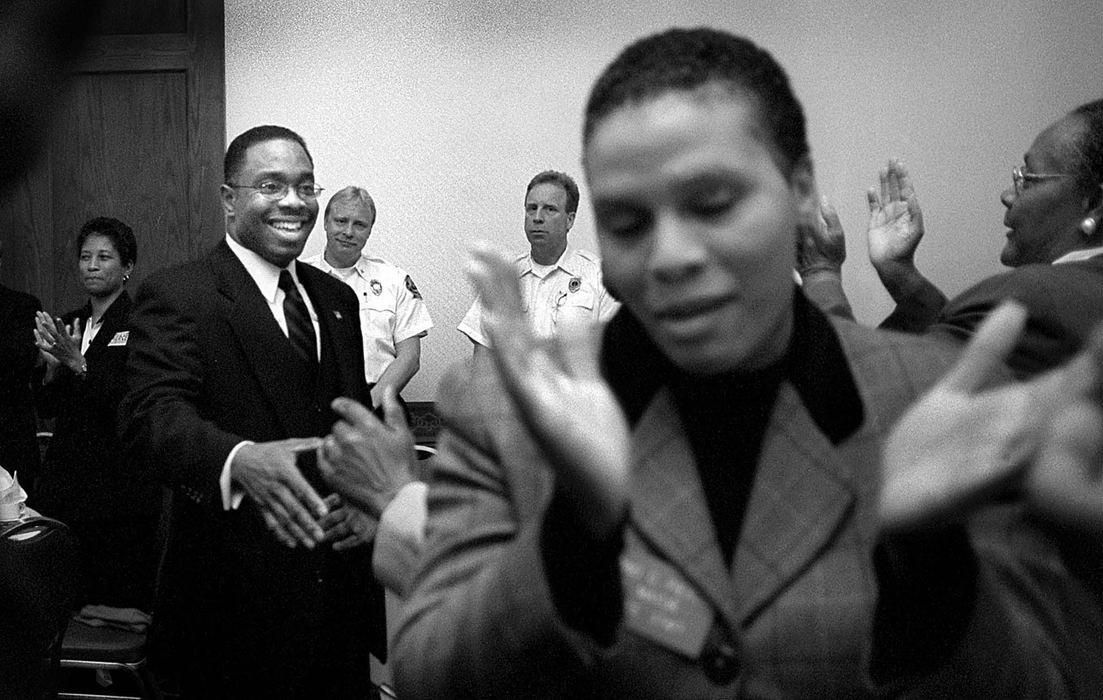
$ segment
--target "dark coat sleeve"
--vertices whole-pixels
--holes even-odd
[[[203,280],[187,280],[187,269],[178,269],[169,273],[149,278],[138,291],[132,316],[131,349],[128,367],[128,392],[118,409],[123,444],[135,458],[148,460],[163,481],[172,488],[182,490],[194,501],[221,509],[218,479],[226,458],[234,446],[245,439],[220,427],[204,409],[204,384],[206,371],[201,341],[206,330],[199,321],[203,310],[211,302],[198,292]],[[190,272],[202,274],[196,265]],[[224,391],[233,392],[235,388],[229,385]]]

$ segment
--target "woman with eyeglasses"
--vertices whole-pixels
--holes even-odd
[[[77,238],[79,277],[89,297],[85,305],[58,318],[40,311],[36,316],[35,342],[47,366],[39,409],[44,416],[57,417],[34,504],[39,512],[67,523],[79,540],[83,579],[78,586],[78,603],[149,610],[156,562],[156,533],[161,501],[158,485],[124,457],[116,426],[116,409],[125,392],[131,300],[125,289],[136,262],[136,239],[130,227],[116,218],[97,217],[84,224]]]
[[[869,258],[897,306],[880,327],[909,332],[946,336],[962,343],[972,336],[979,324],[999,302],[1012,297],[1026,306],[1029,316],[1026,329],[1007,363],[1021,379],[1066,362],[1084,343],[1097,323],[1103,320],[1103,99],[1079,106],[1041,132],[1027,151],[1023,164],[1012,169],[1012,181],[1001,195],[1007,239],[999,260],[1012,270],[983,280],[950,301],[915,266],[914,255],[924,231],[920,209],[905,166],[894,160],[880,174],[880,191],[870,190]],[[827,227],[810,227],[801,247],[806,294],[827,311],[844,308],[839,272],[845,254],[841,229],[836,218],[826,214]]]

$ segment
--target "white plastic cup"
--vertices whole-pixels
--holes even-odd
[[[18,520],[22,517],[23,504],[18,502],[16,503],[0,503],[0,521],[11,521]]]

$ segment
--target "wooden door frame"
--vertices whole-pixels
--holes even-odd
[[[153,71],[184,72],[187,77],[188,120],[187,147],[191,155],[187,199],[190,214],[187,240],[192,242],[191,257],[197,257],[224,235],[224,219],[218,196],[218,186],[221,182],[225,139],[225,55],[224,9],[222,0],[187,0],[187,31],[183,34],[121,34],[89,37],[76,73],[148,72]]]

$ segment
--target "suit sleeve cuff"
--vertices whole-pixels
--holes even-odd
[[[243,490],[234,486],[231,477],[231,465],[234,458],[242,447],[254,444],[254,441],[242,441],[235,445],[229,453],[224,463],[219,480],[220,491],[223,510],[228,511],[238,509],[245,495]]]

